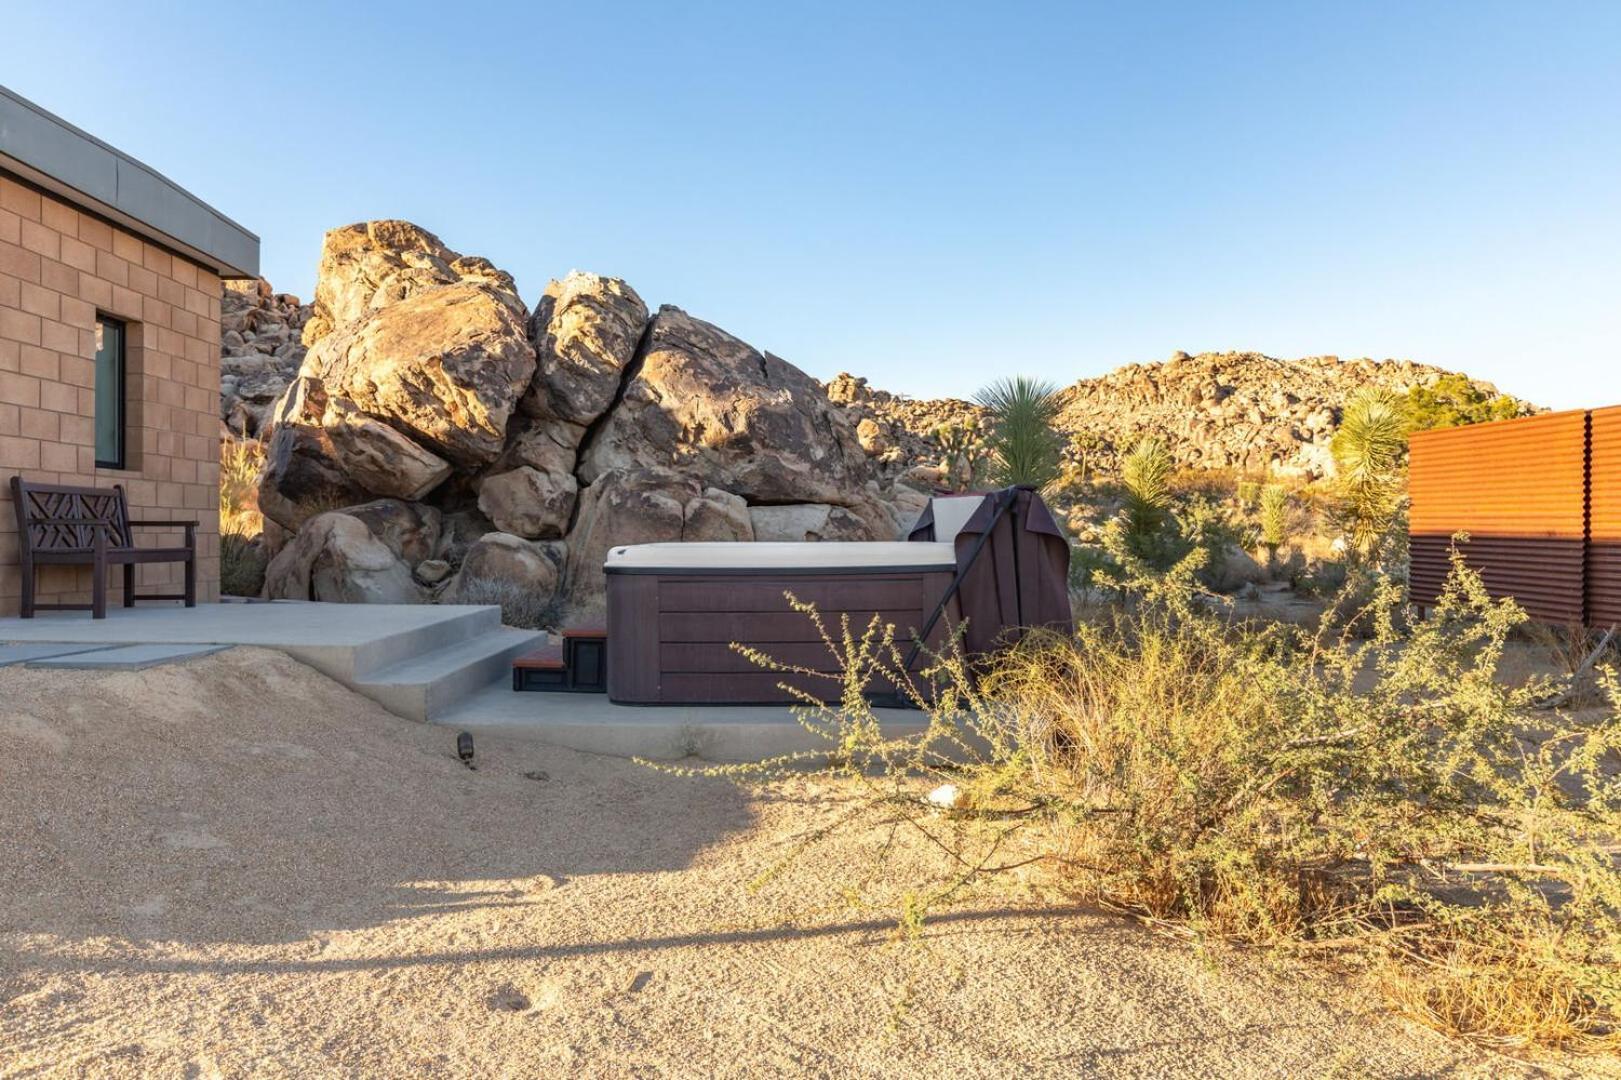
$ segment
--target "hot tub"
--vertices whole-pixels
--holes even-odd
[[[956,558],[951,542],[738,542],[734,543],[660,543],[611,548],[605,562],[608,620],[608,691],[611,701],[630,704],[681,703],[773,703],[794,700],[779,684],[786,682],[823,698],[836,699],[841,691],[838,680],[769,671],[731,649],[732,641],[756,648],[778,661],[829,673],[838,672],[839,661],[821,640],[810,617],[793,610],[785,594],[815,605],[831,635],[838,639],[841,615],[848,615],[853,631],[863,631],[875,614],[892,626],[903,651],[933,613],[955,576]],[[934,647],[944,644],[957,615],[952,603],[929,637]],[[873,692],[888,692],[893,687],[873,686]]]
[[[605,562],[607,605],[607,691],[612,701],[628,704],[761,704],[800,700],[781,688],[783,682],[823,700],[838,700],[840,659],[821,639],[810,617],[791,608],[786,593],[814,605],[837,643],[842,615],[859,635],[875,615],[895,629],[895,640],[915,672],[958,633],[969,657],[983,656],[1016,641],[1027,627],[1070,628],[1067,578],[1069,544],[1034,490],[1010,487],[995,493],[934,498],[904,542],[807,542],[654,543],[610,548]],[[732,649],[734,642],[819,675],[770,671]],[[896,688],[875,683],[866,688],[873,694],[892,694]],[[919,632],[927,635],[921,649],[914,649]]]

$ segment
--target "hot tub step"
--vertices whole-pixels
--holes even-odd
[[[572,629],[563,631],[563,645],[545,645],[515,658],[512,663],[513,691],[568,692],[604,692],[606,667],[605,634],[599,629]]]
[[[570,688],[583,692],[606,692],[606,629],[598,627],[574,627],[563,630],[563,647]]]

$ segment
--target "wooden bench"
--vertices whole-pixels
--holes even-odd
[[[131,608],[136,600],[183,600],[187,608],[196,606],[196,521],[130,520],[124,488],[119,484],[107,489],[30,483],[15,475],[10,482],[17,523],[22,577],[21,617],[32,618],[37,610],[90,610],[97,620],[106,616],[107,567],[123,566],[123,605]],[[43,565],[76,565],[93,567],[92,604],[44,604],[35,602],[35,567]],[[135,596],[135,566],[139,563],[184,563],[184,593]],[[134,528],[184,528],[184,547],[135,547],[132,532]]]

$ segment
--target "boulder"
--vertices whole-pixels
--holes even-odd
[[[578,474],[588,484],[613,471],[668,467],[755,502],[820,502],[848,506],[868,499],[863,485],[875,475],[856,439],[851,421],[830,401],[820,384],[778,357],[758,352],[733,336],[674,307],[662,307],[647,330],[642,360],[625,385],[622,397],[581,450]]]
[[[534,373],[535,358],[526,338],[521,313],[484,286],[462,282],[414,294],[342,326],[319,339],[305,357],[300,375],[320,379],[329,393],[350,399],[363,411],[384,421],[457,465],[488,465],[502,453],[509,418]]]
[[[272,559],[266,572],[264,594],[266,598],[355,603],[418,603],[426,598],[412,577],[411,568],[390,545],[372,533],[366,522],[340,510],[317,515]]]
[[[482,472],[487,476],[510,471],[520,466],[527,466],[546,473],[574,473],[576,461],[576,448],[586,429],[566,422],[539,419],[519,413],[513,417],[508,429],[506,444],[500,457]]]
[[[441,602],[463,604],[499,604],[503,611],[503,621],[509,625],[540,629],[556,623],[555,604],[565,554],[563,545],[532,542],[511,534],[496,532],[483,535],[468,549],[460,569],[441,594]]]
[[[336,451],[322,423],[328,407],[328,395],[320,379],[300,378],[292,382],[272,412],[264,465],[260,477],[258,504],[262,515],[291,531],[297,531],[312,514],[334,506],[365,500],[366,493],[350,480],[338,462]]]
[[[442,516],[439,510],[429,505],[392,499],[380,499],[344,508],[339,512],[355,518],[365,524],[372,535],[387,546],[395,556],[413,567],[440,554],[442,530]]]
[[[617,395],[624,370],[631,364],[649,315],[645,302],[622,280],[574,271],[561,281],[550,281],[529,322],[529,334],[537,355],[537,373],[521,407],[531,415],[562,421],[583,428],[604,415]]]
[[[525,465],[513,470],[484,477],[479,488],[478,507],[501,531],[530,539],[560,539],[568,525],[575,507],[578,484],[571,472],[544,472]]]
[[[313,312],[303,331],[303,343],[311,346],[340,327],[414,295],[446,285],[465,283],[484,286],[516,310],[523,308],[511,277],[482,258],[462,256],[446,247],[435,235],[407,221],[377,220],[330,230],[323,241]]]
[[[294,380],[272,412],[265,464],[260,479],[260,511],[288,529],[296,529],[314,512],[376,496],[415,500],[423,498],[450,474],[450,465],[382,422],[359,411],[351,401],[329,394],[321,380],[305,376]]]
[[[686,503],[683,509],[682,540],[688,542],[720,542],[751,541],[756,539],[748,506],[741,497],[710,486]]]
[[[348,399],[330,397],[322,421],[334,460],[351,483],[372,494],[407,500],[420,500],[447,478],[452,472],[450,464],[381,421],[362,412]]]
[[[871,418],[867,417],[860,420],[856,426],[856,437],[863,451],[870,455],[875,455],[883,452],[890,445],[883,427]]]
[[[762,541],[784,541],[788,542],[870,540],[877,538],[869,524],[845,508],[821,504],[750,506],[748,513],[751,521],[754,539]]]
[[[570,606],[580,613],[602,609],[604,576],[602,568],[609,548],[619,545],[683,540],[688,506],[703,500],[704,490],[696,481],[668,469],[648,468],[608,472],[581,492],[578,516],[568,541],[569,557],[566,579]],[[700,509],[708,533],[709,510]]]

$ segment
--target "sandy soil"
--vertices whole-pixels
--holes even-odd
[[[932,922],[921,944],[898,943],[884,913],[822,903],[862,865],[849,845],[820,850],[761,893],[745,886],[810,827],[838,812],[839,789],[802,779],[762,795],[527,743],[480,739],[477,772],[453,759],[453,732],[402,721],[277,653],[241,649],[174,667],[92,676],[4,669],[0,678],[0,1076],[829,1076],[1513,1076],[1537,1072],[1385,1015],[1371,999],[1322,977],[1211,961],[1112,917],[986,895]]]

